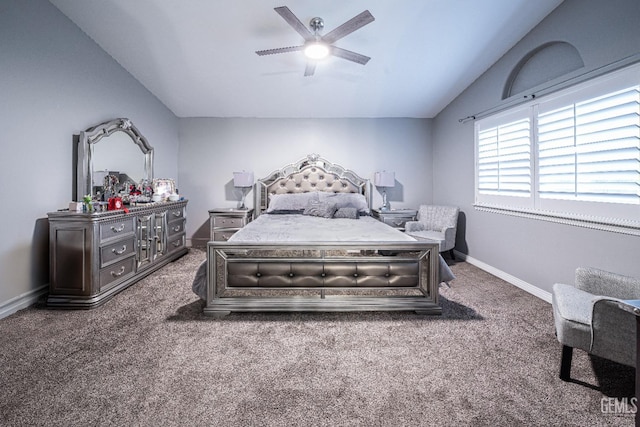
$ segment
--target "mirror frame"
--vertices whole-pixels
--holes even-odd
[[[144,155],[144,167],[146,178],[150,183],[153,179],[153,148],[148,141],[138,130],[128,118],[117,118],[94,126],[80,133],[78,144],[77,177],[77,192],[76,196],[79,201],[85,195],[89,194],[94,197],[92,185],[93,167],[92,156],[93,158],[93,146],[104,138],[109,136],[116,132],[125,132],[139,148]]]

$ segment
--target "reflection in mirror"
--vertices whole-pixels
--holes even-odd
[[[128,118],[120,118],[94,126],[81,133],[78,144],[77,187],[76,199],[79,199],[85,195],[91,195],[94,199],[123,192],[128,193],[130,185],[137,186],[145,182],[150,183],[153,178],[153,149]]]
[[[115,132],[107,139],[103,139],[98,143],[92,144],[91,148],[92,152],[91,157],[93,161],[93,186],[103,186],[104,182],[104,177],[109,174],[117,173],[126,175],[126,179],[135,183],[139,182],[146,177],[144,159],[138,146],[133,144],[129,135],[123,132]],[[121,184],[124,181],[120,179]]]

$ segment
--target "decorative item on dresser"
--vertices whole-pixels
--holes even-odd
[[[417,210],[411,209],[396,209],[390,210],[376,209],[372,209],[372,216],[377,219],[389,225],[402,231],[404,231],[405,227],[405,223],[408,221],[416,221]]]
[[[48,213],[50,228],[50,281],[47,305],[51,307],[72,308],[92,308],[100,305],[117,293],[168,263],[187,253],[185,228],[187,201],[154,203],[129,208],[129,214],[122,210],[103,212],[86,213],[66,211]]]
[[[250,209],[218,208],[209,210],[210,224],[210,240],[215,241],[226,241],[237,231],[250,222],[251,222],[254,210]]]

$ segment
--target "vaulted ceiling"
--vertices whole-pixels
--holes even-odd
[[[330,0],[323,1],[299,0],[49,0],[179,117],[319,117],[434,117],[556,7],[562,0]],[[323,35],[365,10],[369,10],[376,20],[337,41],[334,45],[372,58],[365,66],[341,58],[331,57],[319,63],[312,77],[304,77],[306,61],[301,51],[259,57],[254,51],[302,44],[304,40],[273,8],[286,5],[305,26],[314,16],[324,19]]]

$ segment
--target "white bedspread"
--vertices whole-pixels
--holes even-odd
[[[336,242],[397,242],[416,241],[412,237],[369,216],[363,216],[358,219],[333,218],[329,219],[314,216],[295,214],[263,214],[230,237],[229,242],[317,242],[321,241]]]

